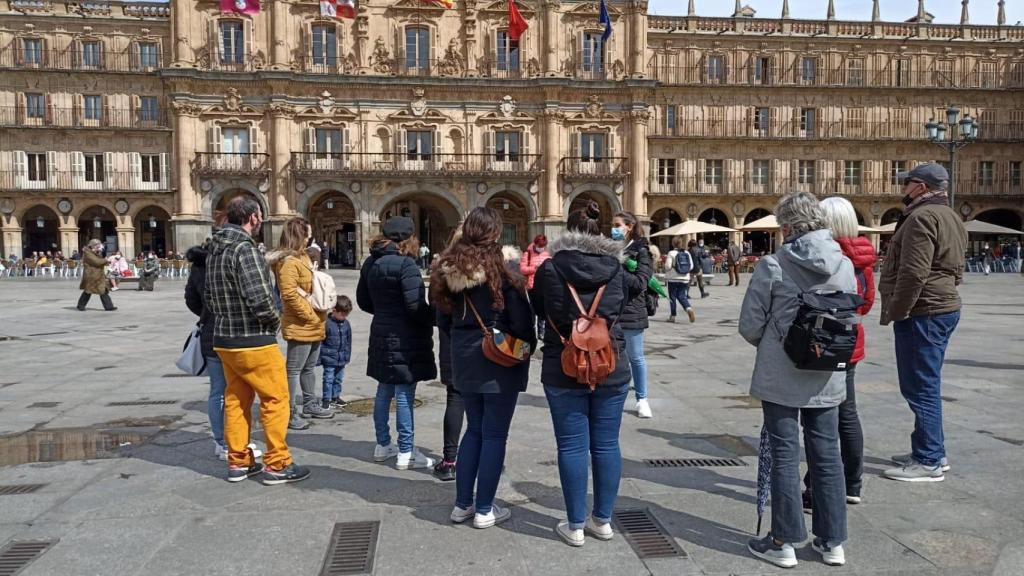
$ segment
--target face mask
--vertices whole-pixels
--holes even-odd
[[[625,229],[620,227],[613,227],[611,230],[611,239],[617,241],[621,241],[625,240]]]
[[[702,241],[701,240],[698,244],[698,246],[702,247],[704,246],[704,242]]]
[[[912,196],[908,194],[904,196],[901,200],[901,201],[905,206],[909,206],[913,201],[913,200]]]

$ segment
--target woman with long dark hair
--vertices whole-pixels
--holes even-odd
[[[647,288],[653,273],[652,259],[642,225],[632,213],[620,212],[614,216],[611,231],[611,239],[624,244],[626,279],[630,294],[630,299],[619,321],[625,337],[627,355],[631,371],[635,392],[637,413],[640,418],[652,418],[652,412],[648,403],[647,382],[647,369],[644,348],[644,332],[649,327],[647,301]]]
[[[523,341],[518,352],[529,352],[536,344],[532,311],[526,297],[525,281],[521,274],[509,265],[498,242],[503,227],[500,215],[495,209],[480,207],[470,212],[463,223],[461,236],[442,256],[431,278],[431,301],[436,305],[439,330],[450,337],[453,385],[463,397],[468,426],[460,444],[456,468],[457,499],[450,519],[457,524],[473,518],[474,528],[486,528],[509,519],[511,511],[495,504],[494,499],[504,463],[508,434],[519,394],[525,391],[529,374],[529,355],[513,366],[502,366],[487,357],[483,349],[485,332],[498,344],[505,343],[515,352],[515,341]]]

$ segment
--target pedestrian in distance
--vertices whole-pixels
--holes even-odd
[[[342,399],[345,368],[351,360],[352,344],[352,332],[348,317],[354,307],[348,296],[342,295],[337,297],[335,307],[328,317],[326,323],[326,335],[319,352],[319,362],[323,368],[322,409],[340,409],[348,404]]]
[[[649,418],[653,416],[648,400],[646,359],[644,349],[644,334],[649,326],[647,298],[647,288],[653,274],[653,266],[648,242],[642,226],[633,214],[621,211],[612,218],[611,240],[624,243],[626,280],[630,297],[625,310],[619,319],[626,343],[627,356],[631,371],[636,401],[636,410],[639,418]]]
[[[520,259],[519,269],[526,280],[527,291],[533,289],[534,278],[541,265],[551,257],[547,250],[548,238],[543,234],[537,234]],[[537,317],[537,334],[539,338],[543,338],[544,330],[544,318]]]
[[[676,319],[678,302],[686,313],[691,323],[695,322],[696,315],[688,296],[689,286],[693,269],[693,261],[690,253],[686,248],[682,237],[674,237],[673,242],[673,249],[668,253],[665,273],[668,287],[670,310],[669,322],[674,323]]]
[[[742,258],[742,250],[740,246],[736,244],[734,240],[730,239],[729,244],[726,250],[726,254],[728,271],[728,286],[740,286],[739,273],[740,262]]]
[[[110,286],[104,271],[107,264],[106,260],[101,256],[103,245],[99,239],[91,239],[82,253],[82,260],[84,267],[83,275],[79,288],[83,291],[77,303],[77,310],[84,311],[92,295],[99,295],[101,301],[105,311],[117,311],[109,295]]]
[[[688,244],[688,250],[690,253],[693,266],[693,270],[691,273],[691,279],[690,286],[697,285],[700,291],[702,299],[707,297],[710,293],[705,289],[703,273],[705,259],[709,257],[703,240],[698,241],[690,240]]]

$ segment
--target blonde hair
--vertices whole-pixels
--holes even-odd
[[[820,205],[825,215],[825,219],[835,239],[844,238],[856,238],[859,234],[859,226],[855,210],[853,206],[847,199],[840,197],[830,197],[821,201]]]
[[[311,231],[309,222],[304,218],[300,217],[294,217],[285,222],[281,232],[280,241],[280,249],[288,253],[293,256],[298,256],[306,253],[307,243]]]

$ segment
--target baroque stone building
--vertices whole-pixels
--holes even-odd
[[[505,214],[504,242],[524,245],[538,232],[556,233],[571,207],[594,199],[609,216],[620,209],[634,211],[656,229],[690,218],[738,227],[767,213],[781,193],[795,189],[849,196],[866,225],[885,224],[901,204],[892,173],[945,155],[924,139],[924,123],[955,103],[981,121],[980,141],[961,152],[956,166],[958,210],[969,219],[988,211],[1000,221],[1020,228],[1024,150],[1024,28],[971,25],[966,9],[963,25],[933,25],[923,6],[909,22],[838,22],[829,10],[821,21],[758,18],[751,8],[738,6],[733,18],[705,18],[693,14],[679,17],[648,16],[646,0],[610,1],[613,35],[603,42],[597,1],[521,0],[517,3],[531,27],[517,42],[507,36],[507,0],[460,0],[452,11],[416,0],[364,0],[356,20],[323,18],[314,0],[267,0],[258,16],[223,13],[213,0],[176,0],[168,4],[110,1],[0,0],[0,212],[4,254],[43,249],[71,250],[90,237],[102,237],[130,254],[145,248],[182,250],[208,237],[214,214],[239,193],[252,195],[264,206],[266,243],[274,244],[283,219],[298,213],[311,219],[316,239],[332,247],[334,262],[353,267],[365,254],[366,243],[389,214],[413,216],[421,238],[437,253],[466,211],[489,204]],[[767,236],[752,234],[750,239],[766,250]]]

